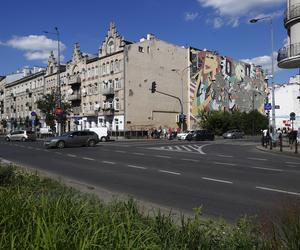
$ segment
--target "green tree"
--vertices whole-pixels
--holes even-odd
[[[55,121],[60,121],[64,127],[66,121],[66,115],[68,115],[71,108],[70,104],[66,102],[61,101],[61,107],[64,111],[62,115],[58,116],[55,113],[55,109],[57,106],[57,101],[55,92],[54,91],[50,93],[43,95],[42,98],[37,101],[36,100],[37,107],[45,117],[45,121],[47,125],[51,128],[52,131],[55,131]]]
[[[203,111],[199,113],[200,122],[199,123],[200,127],[211,130],[217,135],[221,135],[228,130],[233,129],[239,129],[243,131],[247,134],[256,134],[260,132],[260,131],[268,126],[268,120],[266,116],[262,114],[256,110],[249,113],[237,111],[229,112],[218,111],[206,112]]]

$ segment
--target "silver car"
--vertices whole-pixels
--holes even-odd
[[[53,137],[48,139],[44,142],[44,146],[48,148],[52,148],[54,147],[61,148],[73,146],[86,146],[93,147],[99,142],[99,138],[97,134],[95,132],[89,131],[75,131],[71,132],[67,132],[61,136]]]
[[[224,139],[234,139],[243,138],[244,134],[245,133],[237,129],[232,129],[234,130],[230,130],[224,133],[223,136]]]
[[[31,131],[21,130],[15,130],[17,131],[13,131],[6,135],[5,140],[8,141],[30,141],[28,140],[32,141],[36,140],[36,136],[35,132]]]

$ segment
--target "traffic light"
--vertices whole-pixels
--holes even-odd
[[[155,93],[156,91],[156,82],[152,82],[151,93]]]

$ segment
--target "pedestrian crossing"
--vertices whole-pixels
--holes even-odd
[[[167,151],[182,152],[189,152],[194,153],[205,154],[202,149],[205,145],[206,146],[211,144],[204,144],[200,145],[192,144],[190,145],[186,144],[184,145],[170,145],[166,146],[150,147],[148,149],[163,151]]]

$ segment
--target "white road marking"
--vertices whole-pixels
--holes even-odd
[[[42,150],[43,149],[37,148],[34,149],[38,151]]]
[[[232,158],[234,156],[229,155],[225,155],[219,154],[215,156],[221,157]]]
[[[163,170],[158,169],[160,170],[157,171],[164,173],[175,175],[181,175],[181,173],[169,171]]]
[[[265,161],[268,159],[261,158],[249,157],[246,159],[253,160],[261,161]]]
[[[297,168],[300,166],[289,165],[286,165],[286,167]]]
[[[223,183],[229,184],[233,184],[233,182],[229,181],[228,181],[217,179],[205,177],[202,177],[202,179],[210,181],[218,182]]]
[[[155,157],[162,158],[168,158],[168,159],[172,157],[168,156],[160,155],[155,155]]]
[[[300,162],[284,162],[287,164],[293,164],[300,165]]]
[[[67,154],[67,156],[72,157],[78,157],[76,155],[72,154]]]
[[[236,166],[237,164],[232,163],[218,162],[214,162],[214,164],[219,165],[225,165],[232,166]]]
[[[181,147],[190,152],[192,151],[189,147],[185,146],[183,146]]]
[[[198,147],[197,151],[201,154],[203,154],[203,155],[207,153],[204,153],[202,149],[204,149],[202,148],[211,144],[203,144],[205,145],[200,145],[202,146]]]
[[[117,163],[109,161],[108,161],[102,161],[102,163],[109,164],[113,165]]]
[[[29,146],[26,147],[29,149],[33,149],[33,147]]]
[[[42,150],[45,152],[49,152],[49,150],[45,149]]]
[[[91,161],[95,161],[95,159],[87,157],[82,157],[82,159]]]
[[[127,153],[125,151],[117,150],[114,152],[121,153]]]
[[[56,154],[61,155],[63,154],[59,152],[55,152]]]
[[[263,190],[276,192],[281,193],[293,195],[300,196],[300,193],[287,191],[278,189],[274,189],[265,187],[256,186],[257,189],[259,189]]]
[[[132,153],[135,155],[146,155],[143,153]]]
[[[284,170],[280,169],[269,168],[257,167],[251,167],[249,168],[258,169],[272,171],[281,172]]]
[[[131,168],[142,169],[146,169],[146,167],[139,166],[131,165],[126,165]]]
[[[175,150],[182,151],[182,148],[178,146],[173,146],[177,149]]]
[[[191,159],[182,158],[181,160],[185,161],[198,162],[199,162],[199,160]]]

